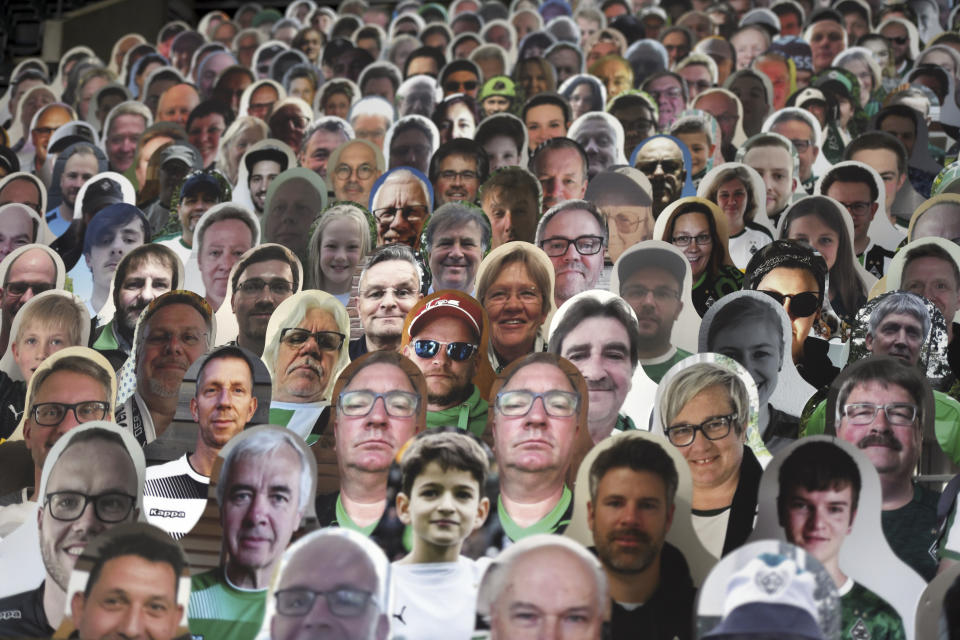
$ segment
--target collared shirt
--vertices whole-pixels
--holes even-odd
[[[517,524],[508,513],[502,501],[502,493],[497,502],[497,513],[501,524],[506,535],[511,542],[516,542],[526,537],[543,533],[563,533],[571,521],[573,508],[572,493],[568,487],[564,486],[561,498],[552,510],[539,521],[526,527]]]
[[[260,630],[266,609],[267,589],[244,589],[231,584],[220,566],[211,570],[192,577],[188,614],[190,632],[195,640],[254,640]]]

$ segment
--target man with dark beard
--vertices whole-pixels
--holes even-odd
[[[129,429],[140,444],[145,445],[160,437],[172,422],[177,406],[180,386],[187,370],[195,360],[203,354],[214,340],[212,320],[213,312],[205,300],[193,292],[175,289],[164,294],[146,306],[131,355],[134,359],[137,381],[136,390],[117,410],[115,417],[117,423]]]
[[[144,496],[144,507],[148,522],[162,528],[177,540],[188,533],[200,519],[207,502],[209,479],[216,458],[229,441],[243,430],[256,411],[258,402],[253,393],[253,369],[245,353],[237,347],[228,346],[217,349],[208,355],[198,371],[195,394],[190,403],[191,416],[198,424],[196,445],[193,452],[161,465],[152,466],[147,469]]]
[[[78,142],[65,149],[58,158],[54,170],[54,178],[59,186],[62,199],[59,206],[46,213],[46,220],[51,230],[58,238],[68,228],[73,219],[76,199],[82,186],[95,175],[106,170],[106,157],[92,145],[84,142]]]
[[[670,456],[661,445],[645,436],[629,434],[615,439],[614,444],[600,453],[591,465],[589,479],[588,523],[591,529],[597,554],[607,575],[612,603],[611,626],[613,640],[635,638],[637,629],[643,629],[645,638],[657,640],[692,639],[693,602],[696,592],[687,563],[681,551],[664,540],[674,520],[678,473]]]
[[[658,217],[660,213],[666,206],[680,197],[686,180],[686,171],[683,152],[676,142],[670,136],[657,136],[648,140],[638,152],[634,160],[634,165],[650,180],[652,188],[654,218]]]
[[[237,321],[238,333],[236,344],[259,355],[263,354],[267,325],[273,312],[281,302],[300,290],[302,279],[302,268],[298,259],[287,249],[277,244],[267,243],[253,248],[246,252],[235,266],[231,276],[231,307]]]
[[[103,327],[92,347],[102,353],[117,372],[130,354],[136,325],[142,311],[157,297],[168,291],[179,288],[183,269],[177,256],[172,250],[157,244],[146,244],[135,249],[125,256],[118,265],[114,278],[112,294],[115,311],[113,319]]]

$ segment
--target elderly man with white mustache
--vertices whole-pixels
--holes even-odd
[[[270,423],[284,426],[295,431],[309,443],[315,440],[311,435],[329,402],[333,385],[340,373],[350,361],[347,342],[350,334],[350,324],[346,309],[334,296],[319,290],[307,290],[291,296],[278,305],[268,323],[264,350],[262,358],[272,376],[273,388],[270,410]]]

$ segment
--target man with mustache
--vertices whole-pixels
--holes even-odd
[[[590,468],[589,481],[588,524],[592,532],[596,553],[607,575],[612,603],[611,626],[613,640],[636,638],[636,629],[645,629],[648,637],[658,640],[690,640],[693,604],[696,591],[683,553],[665,540],[673,521],[678,480],[678,472],[670,456],[661,445],[651,439],[633,434],[617,438],[595,458]]]
[[[333,407],[333,430],[340,487],[338,492],[317,497],[317,516],[321,526],[340,526],[363,533],[383,545],[389,544],[397,535],[392,527],[398,524],[392,517],[387,517],[387,485],[391,463],[408,440],[425,427],[425,405],[423,401],[427,394],[422,374],[411,361],[398,353],[390,351],[378,351],[366,355],[352,363],[341,375],[334,390]]]
[[[658,217],[662,210],[681,195],[687,175],[683,152],[679,145],[670,136],[655,136],[647,141],[639,150],[634,159],[634,164],[650,181],[652,188],[654,218]]]
[[[152,466],[147,469],[144,496],[144,507],[148,521],[178,539],[188,534],[199,520],[207,503],[209,480],[216,458],[231,439],[242,431],[253,417],[258,405],[257,397],[253,393],[253,368],[244,351],[234,346],[225,346],[209,353],[198,372],[194,397],[190,401],[191,416],[198,425],[196,444],[192,453],[187,453],[165,464]]]
[[[157,244],[146,244],[134,249],[121,260],[114,275],[112,294],[115,312],[111,321],[102,328],[93,345],[94,349],[102,353],[115,369],[119,370],[130,354],[136,325],[141,313],[151,301],[167,291],[179,288],[183,267],[175,253],[168,248]]]
[[[822,563],[840,593],[841,619],[840,625],[842,638],[905,638],[903,623],[898,613],[882,598],[846,574],[840,567],[840,552],[847,537],[852,531],[857,514],[861,487],[861,477],[855,460],[834,442],[814,441],[793,448],[780,467],[778,475],[779,487],[776,503],[779,521],[788,542],[801,547]]]
[[[671,244],[657,240],[650,240],[640,243],[622,255],[615,265],[619,283],[619,293],[633,309],[639,322],[638,357],[646,375],[657,384],[673,365],[692,354],[671,344],[673,328],[683,309],[681,294],[690,268],[689,263]]]
[[[258,634],[265,615],[269,583],[276,567],[296,531],[303,525],[315,493],[316,479],[309,449],[298,436],[288,430],[264,425],[241,433],[222,451],[223,462],[216,488],[222,534],[221,565],[202,573],[194,573],[191,582],[188,616],[191,633],[207,640],[253,640]]]
[[[423,373],[426,379],[428,396],[427,413],[427,427],[455,426],[481,437],[486,429],[488,404],[472,381],[480,364],[480,346],[485,316],[479,303],[466,293],[452,291],[444,291],[433,296],[415,314],[411,310],[408,328],[409,340],[402,351]]]
[[[558,308],[567,300],[579,293],[595,288],[603,271],[604,261],[604,250],[608,243],[608,232],[602,214],[595,205],[584,200],[577,199],[564,201],[548,210],[537,225],[536,243],[549,257],[555,272],[554,300]]]
[[[536,533],[563,533],[570,521],[573,507],[572,492],[564,482],[573,460],[582,414],[583,399],[579,390],[583,385],[580,373],[560,357],[550,353],[534,353],[520,359],[505,370],[504,382],[499,391],[491,400],[495,405],[491,425],[496,463],[500,471],[499,482],[498,514],[506,537],[514,542]]]
[[[437,207],[447,203],[461,201],[475,203],[480,184],[486,181],[489,173],[489,161],[486,151],[475,141],[463,138],[456,138],[441,145],[432,157],[430,165],[429,177],[434,189]]]
[[[938,531],[937,505],[940,494],[913,482],[922,448],[922,431],[925,427],[925,413],[934,404],[924,377],[917,367],[908,365],[895,358],[875,355],[851,366],[848,374],[840,379],[836,405],[836,433],[839,438],[853,444],[863,451],[874,465],[879,475],[882,492],[882,524],[885,537],[897,556],[929,581],[936,575],[937,561],[929,552],[937,539]]]
[[[402,168],[391,171],[373,193],[371,211],[377,221],[377,246],[398,243],[416,247],[424,224],[432,209],[430,191],[426,183],[409,169]]]
[[[45,572],[38,587],[0,599],[0,638],[49,637],[60,624],[64,615],[68,582],[75,563],[88,542],[104,531],[120,523],[137,521],[142,490],[143,454],[130,437],[115,426],[98,420],[96,424],[74,428],[52,447],[43,466],[38,496],[39,510],[36,516],[38,537],[27,540],[18,537],[24,526],[4,540],[5,555],[40,555]],[[86,408],[68,404],[66,420],[73,420],[75,411],[87,416]],[[5,580],[13,580],[13,566],[4,566]],[[100,416],[108,415],[105,401]],[[14,564],[7,558],[5,565]]]
[[[206,351],[214,340],[211,308],[201,297],[190,291],[174,290],[157,297],[143,312],[131,357],[134,358],[137,383],[136,390],[116,412],[116,422],[129,429],[140,444],[145,445],[159,438],[170,425],[176,411],[180,386],[189,366]]]
[[[262,358],[271,374],[273,387],[270,409],[270,423],[286,426],[312,444],[326,427],[331,389],[338,375],[349,362],[346,340],[350,330],[350,321],[345,308],[334,296],[318,290],[306,290],[293,295],[278,305],[267,326],[265,346]]]

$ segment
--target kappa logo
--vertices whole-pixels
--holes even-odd
[[[187,514],[183,511],[171,510],[164,510],[155,508],[151,508],[148,515],[157,517],[166,518],[185,518]]]
[[[858,618],[855,624],[850,628],[850,637],[854,640],[870,640],[871,635],[867,626],[862,618]]]
[[[0,620],[17,620],[22,618],[21,610],[6,610],[4,611],[0,611]]]

